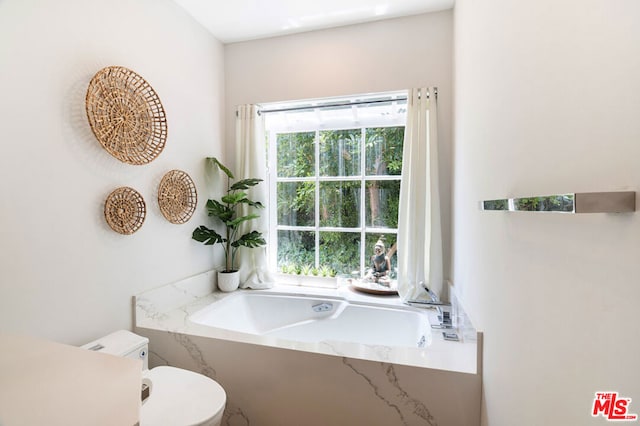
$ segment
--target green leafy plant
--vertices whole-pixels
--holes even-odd
[[[309,275],[311,274],[311,270],[313,266],[309,264],[303,264],[305,265],[301,265],[301,270],[300,274],[303,275]]]
[[[321,276],[326,277],[335,277],[336,273],[337,272],[330,267],[331,266],[322,265],[319,270]]]
[[[243,216],[239,216],[239,209],[241,205],[246,205],[260,209],[265,207],[262,203],[250,200],[247,196],[246,190],[259,184],[263,179],[251,178],[244,179],[231,184],[231,180],[235,179],[231,171],[214,157],[208,157],[207,160],[224,172],[227,177],[227,188],[226,195],[222,196],[220,200],[209,199],[206,204],[208,215],[217,218],[225,227],[225,236],[220,235],[213,229],[201,225],[193,231],[192,238],[206,245],[223,244],[225,256],[225,268],[223,272],[231,272],[237,270],[235,263],[237,251],[240,247],[254,248],[266,245],[266,242],[261,232],[254,230],[238,236],[240,224],[259,218],[259,214],[251,213]]]

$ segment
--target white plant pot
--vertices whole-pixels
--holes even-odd
[[[217,276],[217,282],[219,290],[225,292],[231,292],[237,290],[239,286],[239,271],[228,272],[224,272],[218,271]]]

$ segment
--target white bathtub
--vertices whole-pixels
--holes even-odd
[[[377,345],[393,347],[422,347],[430,341],[430,328],[427,313],[409,308],[397,307],[384,307],[337,298],[265,293],[237,292],[215,302],[191,315],[189,321],[201,325],[237,332],[301,342],[346,342],[369,345]]]
[[[431,332],[426,318],[437,321],[437,311],[406,307],[396,296],[378,296],[363,294],[346,287],[335,289],[314,289],[280,285],[268,290],[238,290],[232,293],[213,292],[214,270],[193,277],[150,290],[135,297],[135,332],[151,339],[149,366],[168,365],[192,370],[211,376],[224,387],[228,396],[224,424],[297,425],[425,425],[470,426],[479,425],[481,401],[481,341],[446,342],[441,336],[441,329]],[[321,309],[323,303],[332,303],[328,310]],[[424,347],[418,346],[423,335],[426,341]]]

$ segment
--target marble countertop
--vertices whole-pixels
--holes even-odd
[[[141,372],[141,361],[100,353],[29,336],[0,333],[0,383],[0,425],[115,425],[133,425],[138,423],[139,415]]]
[[[180,333],[189,335],[247,343],[345,357],[464,373],[477,374],[480,363],[481,334],[468,327],[457,332],[462,338],[460,342],[446,341],[442,336],[442,330],[433,329],[431,338],[425,347],[393,347],[343,342],[300,342],[265,336],[244,333],[199,325],[188,320],[189,316],[203,308],[232,294],[214,291],[213,270],[145,292],[135,296],[135,321],[136,327]],[[236,290],[238,291],[280,293],[302,295],[325,296],[376,305],[412,309],[403,304],[398,296],[379,296],[360,293],[347,286],[335,289],[317,288],[283,285],[277,285],[270,289],[262,290]],[[437,324],[437,310],[427,309],[429,320],[432,324]]]

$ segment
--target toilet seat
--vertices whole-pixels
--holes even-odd
[[[160,366],[143,372],[143,379],[151,380],[151,393],[149,397],[142,405],[140,415],[140,426],[180,425],[189,426],[202,424],[210,421],[217,416],[221,416],[226,403],[226,394],[223,388],[215,381],[205,376],[187,370],[166,366]]]

